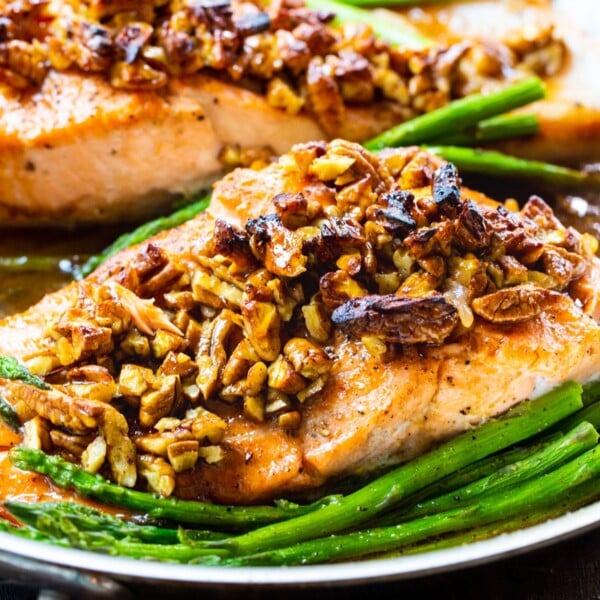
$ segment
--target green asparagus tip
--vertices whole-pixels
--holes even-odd
[[[12,380],[19,380],[27,384],[44,390],[48,390],[52,389],[50,385],[46,384],[42,379],[35,375],[31,374],[29,370],[22,364],[14,358],[9,356],[0,356],[0,378]]]
[[[539,161],[529,160],[507,155],[497,151],[450,146],[424,146],[431,152],[452,163],[461,171],[496,176],[533,179],[550,185],[571,188],[587,188],[600,190],[600,174],[582,171]]]

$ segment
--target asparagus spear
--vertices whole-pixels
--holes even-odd
[[[544,97],[545,91],[542,83],[538,78],[534,77],[506,87],[496,92],[485,94],[475,94],[452,102],[443,107],[410,120],[390,129],[365,143],[365,147],[370,150],[380,150],[386,147],[416,144],[420,144],[471,127],[483,120],[519,107]]]
[[[572,504],[579,505],[579,485],[590,483],[590,487],[583,490],[592,499],[600,496],[600,445],[590,450],[555,470],[540,477],[529,480],[521,485],[477,498],[463,507],[409,521],[393,527],[385,527],[316,539],[277,549],[222,560],[222,564],[231,566],[275,564],[279,565],[300,564],[310,564],[356,558],[380,552],[388,552],[430,537],[480,526],[565,503],[568,509]]]
[[[14,358],[9,356],[0,356],[0,379],[19,380],[27,384],[44,390],[48,390],[52,389],[50,385],[46,384],[42,379],[35,375],[31,374],[27,368]]]
[[[28,272],[32,271],[41,272],[49,272],[60,271],[67,274],[71,274],[75,268],[73,256],[65,256],[61,257],[49,256],[20,256],[16,257],[0,257],[0,271],[19,272]]]
[[[600,402],[596,402],[586,406],[569,417],[557,425],[559,427],[563,429],[571,427],[583,421],[587,421],[594,425],[594,427],[600,429]]]
[[[226,548],[234,554],[248,554],[261,550],[287,546],[301,541],[352,528],[369,521],[375,516],[393,507],[410,495],[462,467],[540,432],[575,411],[581,405],[581,385],[572,382],[568,382],[535,400],[521,403],[499,418],[487,422],[475,429],[459,435],[426,454],[396,468],[360,489],[323,507],[318,511],[254,530],[240,536],[217,542],[207,542],[205,547]]]
[[[390,518],[404,521],[454,508],[479,495],[488,494],[493,491],[505,489],[545,473],[551,470],[595,446],[598,440],[598,434],[591,423],[583,422],[570,431],[561,438],[539,451],[524,459],[508,465],[491,474],[461,488],[455,489],[443,495],[421,502],[405,513]]]
[[[597,481],[593,480],[586,483],[578,485],[572,492],[566,501],[560,502],[524,513],[509,517],[470,529],[413,545],[393,552],[393,556],[429,552],[471,543],[493,537],[502,533],[506,533],[534,525],[558,517],[567,512],[576,510],[598,499],[599,494]]]
[[[316,10],[326,10],[335,14],[337,22],[366,23],[372,27],[376,35],[393,45],[400,45],[415,48],[423,48],[431,45],[432,41],[420,34],[415,29],[404,26],[399,17],[393,15],[389,19],[376,12],[365,10],[351,6],[346,3],[330,0],[307,0],[306,5]]]
[[[458,169],[465,172],[473,172],[497,176],[520,177],[538,180],[554,186],[569,187],[590,187],[594,189],[600,189],[600,176],[596,173],[582,171],[548,163],[514,157],[497,151],[476,149],[453,146],[426,146],[429,151],[455,164]]]
[[[140,226],[131,232],[123,234],[118,238],[109,246],[99,254],[91,257],[76,273],[78,278],[85,277],[101,264],[109,258],[120,251],[131,246],[138,244],[164,230],[175,227],[191,219],[208,208],[210,200],[210,196],[206,196],[198,200],[183,207],[170,215],[158,218],[148,222]]]
[[[471,130],[466,130],[451,134],[432,140],[430,143],[437,145],[468,146],[473,146],[499,140],[525,136],[535,134],[539,132],[539,121],[536,115],[530,114],[508,114],[486,119],[480,122]]]
[[[10,427],[12,430],[17,431],[20,429],[21,424],[20,419],[18,415],[10,405],[0,396],[0,420]]]
[[[600,400],[600,379],[588,383],[583,386],[582,399],[584,406],[591,404]]]
[[[74,489],[83,496],[94,498],[106,504],[118,506],[145,513],[151,517],[168,519],[181,523],[191,523],[219,528],[242,529],[259,526],[313,511],[337,501],[336,496],[327,496],[312,504],[303,506],[289,502],[280,502],[274,506],[232,506],[182,500],[175,498],[164,498],[113,484],[96,474],[89,473],[57,456],[49,456],[39,450],[17,447],[11,450],[9,455],[14,465],[22,469],[34,471],[48,476],[55,484],[68,489]]]

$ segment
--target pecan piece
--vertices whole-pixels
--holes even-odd
[[[523,322],[537,316],[556,302],[562,296],[557,292],[544,288],[527,285],[521,285],[502,289],[493,293],[474,299],[471,305],[473,311],[479,316],[490,322],[504,324]]]
[[[319,283],[323,303],[330,308],[336,308],[342,305],[349,299],[356,297],[364,296],[368,293],[361,285],[344,271],[340,270],[333,272],[329,272],[322,276]]]
[[[219,254],[230,259],[241,268],[246,268],[256,263],[250,247],[250,240],[248,234],[222,219],[216,219],[215,222],[212,243],[214,254]]]
[[[345,105],[338,84],[335,79],[331,65],[327,64],[321,57],[315,57],[309,62],[306,78],[308,95],[313,110],[325,132],[334,137],[342,126],[345,116]]]
[[[456,237],[461,247],[465,250],[470,251],[474,251],[487,248],[489,246],[491,238],[490,226],[484,215],[474,202],[470,201],[464,203],[457,220],[456,229]]]
[[[561,291],[572,281],[582,277],[586,269],[586,262],[584,258],[576,253],[567,251],[563,248],[557,247],[546,246],[543,254],[541,258],[542,264],[545,272],[553,277],[557,282]]]
[[[322,223],[320,234],[304,243],[304,249],[309,252],[314,254],[317,262],[322,264],[333,262],[343,254],[350,251],[362,248],[366,241],[364,230],[354,219],[334,217]]]
[[[275,275],[287,277],[295,277],[303,273],[306,269],[306,257],[302,253],[302,239],[299,234],[284,227],[279,216],[275,213],[248,220],[246,230],[250,237],[250,246],[254,254],[258,259],[263,261],[267,270]]]
[[[456,218],[461,204],[459,181],[458,173],[455,166],[451,163],[446,163],[434,171],[432,186],[434,201],[442,215],[451,218]]]
[[[416,228],[417,224],[411,213],[414,206],[414,195],[409,192],[401,190],[395,190],[382,196],[381,199],[385,206],[373,205],[368,208],[366,212],[367,219],[374,221],[395,237],[403,237]]]
[[[408,344],[425,343],[437,344],[443,342],[452,332],[458,321],[457,310],[440,295],[417,298],[400,297],[393,294],[380,296],[372,295],[351,299],[332,312],[332,321],[343,330],[358,338],[371,335],[383,337],[387,342]]]

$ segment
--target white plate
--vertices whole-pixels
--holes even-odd
[[[6,533],[0,533],[0,548],[14,556],[37,560],[47,564],[104,574],[119,580],[136,581],[179,582],[201,586],[254,585],[298,586],[343,584],[345,585],[416,577],[467,566],[471,566],[521,553],[568,538],[600,525],[600,501],[586,507],[544,523],[482,541],[454,548],[401,557],[323,565],[298,567],[246,567],[240,568],[193,566],[161,563],[108,556],[77,550],[50,546],[44,543],[21,539]]]

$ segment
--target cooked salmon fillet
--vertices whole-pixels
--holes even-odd
[[[478,424],[565,381],[587,382],[597,377],[600,361],[600,267],[593,238],[562,226],[542,199],[533,196],[519,212],[461,186],[454,166],[415,148],[371,154],[354,143],[339,140],[301,145],[262,170],[238,169],[216,184],[209,212],[117,255],[84,280],[48,295],[30,310],[0,321],[0,354],[16,357],[51,385],[47,391],[16,381],[0,380],[0,392],[25,421],[23,443],[62,454],[125,485],[138,485],[166,495],[245,504],[317,489],[327,482],[412,458],[438,442]],[[13,499],[25,491],[5,460],[1,495]],[[4,448],[17,440],[0,438]]]
[[[439,49],[392,51],[362,25],[340,32],[317,18],[319,12],[288,7],[285,2],[272,4],[270,28],[248,36],[238,21],[232,21],[227,2],[201,10],[215,55],[197,57],[201,43],[188,36],[184,43],[200,45],[171,68],[174,73],[153,70],[157,63],[142,57],[135,37],[151,25],[159,38],[145,43],[148,56],[171,50],[170,61],[178,60],[167,25],[140,12],[140,23],[110,30],[104,14],[98,23],[82,21],[70,14],[85,3],[61,2],[45,3],[8,3],[5,9],[8,40],[0,44],[0,73],[5,81],[0,88],[0,224],[79,224],[140,220],[165,210],[174,199],[204,190],[233,163],[280,154],[299,142],[337,137],[363,142],[392,125],[468,93],[496,88],[517,77],[540,72],[549,83],[549,99],[532,107],[542,120],[542,135],[508,146],[512,154],[573,161],[598,157],[600,134],[600,110],[595,77],[589,77],[595,45],[590,36],[580,36],[576,26],[565,29],[561,17],[556,36],[550,25],[512,35],[514,50],[490,40],[471,40],[445,35]],[[50,18],[43,10],[60,14],[59,24],[73,21],[67,41],[42,27]],[[218,48],[219,36],[224,33],[244,37],[235,50]],[[248,13],[250,3],[233,2],[233,13]],[[52,47],[48,57],[39,58],[40,40]],[[472,15],[465,7],[463,19],[477,21],[479,13],[474,5]],[[155,79],[139,79],[138,67],[148,69]],[[126,80],[119,69],[130,70],[133,81]],[[196,71],[185,62],[204,61]],[[126,61],[117,61],[119,51]],[[121,37],[130,39],[126,48]]]

